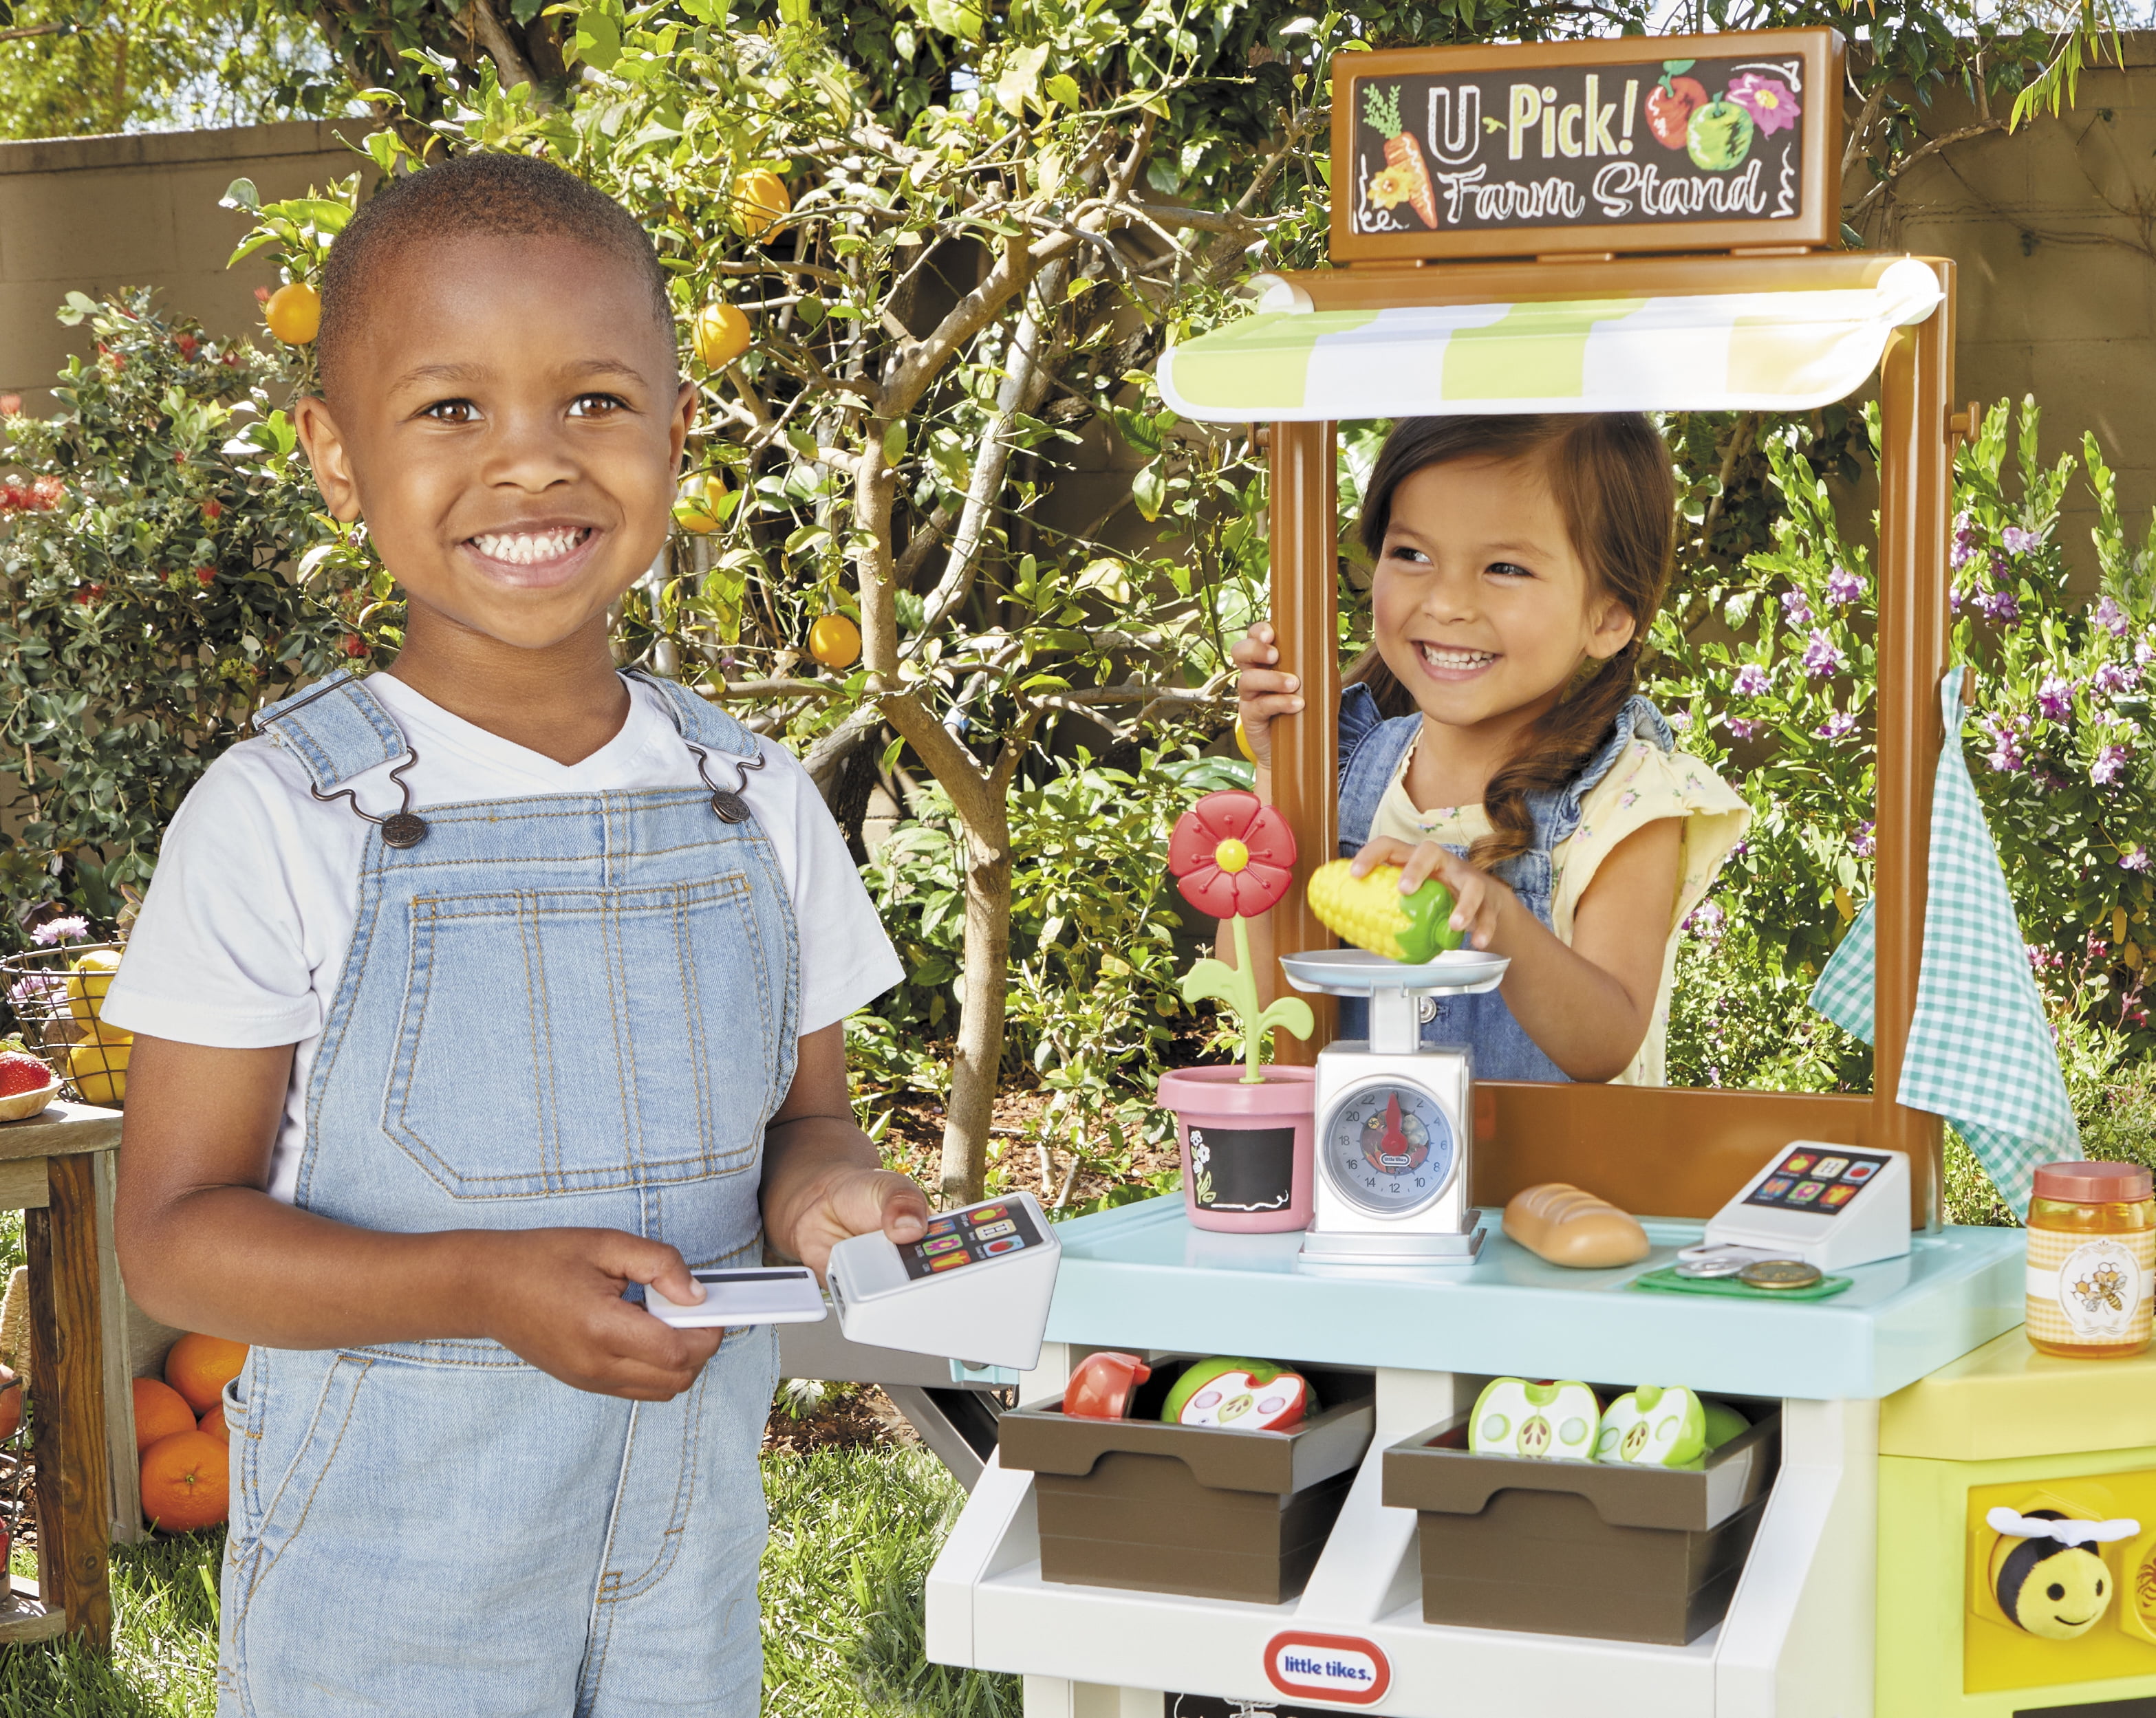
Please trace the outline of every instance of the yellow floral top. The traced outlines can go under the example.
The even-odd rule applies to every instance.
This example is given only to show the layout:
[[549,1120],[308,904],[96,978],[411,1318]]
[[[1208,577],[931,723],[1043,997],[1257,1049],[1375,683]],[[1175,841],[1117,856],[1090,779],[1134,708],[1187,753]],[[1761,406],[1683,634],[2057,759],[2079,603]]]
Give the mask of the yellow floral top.
[[[1580,822],[1573,834],[1553,849],[1553,930],[1569,946],[1577,909],[1601,862],[1622,840],[1650,822],[1670,816],[1683,818],[1678,884],[1650,1029],[1631,1064],[1612,1084],[1665,1085],[1668,1015],[1681,926],[1706,894],[1717,870],[1750,822],[1750,808],[1706,762],[1681,750],[1665,753],[1650,740],[1635,741],[1582,802]],[[1372,833],[1412,844],[1429,840],[1465,847],[1491,832],[1481,805],[1417,809],[1408,794],[1404,777],[1414,751],[1411,746],[1404,755],[1373,819]]]

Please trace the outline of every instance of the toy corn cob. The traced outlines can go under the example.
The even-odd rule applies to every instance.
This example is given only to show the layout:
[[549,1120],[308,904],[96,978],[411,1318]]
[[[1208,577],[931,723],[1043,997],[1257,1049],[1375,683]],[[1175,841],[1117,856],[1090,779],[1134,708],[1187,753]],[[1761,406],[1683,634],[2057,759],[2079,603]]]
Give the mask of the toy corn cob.
[[1455,903],[1451,890],[1433,876],[1409,895],[1399,893],[1400,867],[1380,864],[1360,879],[1350,875],[1351,861],[1342,859],[1322,865],[1312,876],[1306,893],[1311,908],[1326,926],[1351,945],[1409,964],[1428,962],[1440,951],[1460,947],[1465,936],[1448,923]]

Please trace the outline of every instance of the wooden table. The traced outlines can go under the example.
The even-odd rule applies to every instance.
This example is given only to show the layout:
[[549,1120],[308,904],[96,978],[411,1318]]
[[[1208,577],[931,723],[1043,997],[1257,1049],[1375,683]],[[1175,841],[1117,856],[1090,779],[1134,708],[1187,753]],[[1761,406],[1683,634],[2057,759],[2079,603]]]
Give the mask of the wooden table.
[[[106,1326],[122,1307],[111,1230],[114,1156],[121,1137],[119,1111],[57,1102],[38,1117],[0,1126],[0,1208],[23,1209],[30,1291],[30,1359],[39,1567],[38,1599],[0,1613],[0,1644],[74,1632],[97,1651],[109,1649],[111,1620],[108,1565],[111,1522],[120,1517],[112,1482],[118,1473],[135,1489],[134,1453],[126,1422],[108,1429],[107,1394],[128,1398],[124,1341],[116,1341]],[[109,1440],[116,1431],[129,1437],[128,1448],[116,1451]]]

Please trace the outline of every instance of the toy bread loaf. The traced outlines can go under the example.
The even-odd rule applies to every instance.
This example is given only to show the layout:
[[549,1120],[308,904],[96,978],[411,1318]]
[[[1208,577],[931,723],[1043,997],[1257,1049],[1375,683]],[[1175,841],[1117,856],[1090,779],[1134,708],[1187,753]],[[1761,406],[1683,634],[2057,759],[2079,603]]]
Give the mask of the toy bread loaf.
[[1502,1227],[1507,1236],[1550,1263],[1574,1269],[1604,1269],[1635,1263],[1646,1256],[1651,1248],[1643,1228],[1635,1218],[1599,1197],[1567,1183],[1552,1182],[1530,1187],[1516,1195],[1506,1208]]

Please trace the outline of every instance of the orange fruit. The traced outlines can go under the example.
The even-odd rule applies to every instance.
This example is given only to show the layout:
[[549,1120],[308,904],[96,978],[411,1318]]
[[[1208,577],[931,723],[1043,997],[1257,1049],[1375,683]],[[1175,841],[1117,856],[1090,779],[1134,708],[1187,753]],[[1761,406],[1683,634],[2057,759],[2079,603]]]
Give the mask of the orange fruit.
[[728,493],[722,478],[716,472],[695,474],[683,480],[673,512],[677,523],[693,534],[707,534],[720,529],[719,505]]
[[264,320],[271,334],[281,342],[290,345],[305,345],[314,341],[318,331],[321,309],[320,296],[315,288],[302,282],[290,282],[270,296],[264,309]]
[[699,310],[693,323],[693,346],[696,356],[709,370],[722,369],[747,351],[752,341],[751,325],[744,313],[732,305],[716,300]]
[[201,1431],[217,1439],[222,1442],[228,1442],[229,1432],[224,1416],[222,1400],[202,1418],[198,1425]]
[[154,1444],[143,1454],[140,1481],[144,1518],[164,1531],[178,1531],[207,1526],[225,1520],[228,1506],[228,1452],[226,1442],[196,1428],[173,1433]]
[[239,1375],[245,1363],[249,1351],[247,1345],[193,1332],[179,1336],[168,1352],[164,1367],[166,1379],[196,1414],[206,1413],[218,1402],[224,1386]]
[[197,1417],[177,1390],[155,1379],[136,1378],[131,1381],[138,1456],[167,1437],[194,1427]]
[[736,232],[759,244],[769,236],[782,218],[792,210],[791,197],[783,180],[769,169],[757,168],[737,175],[733,183],[729,221]]
[[860,657],[861,638],[858,628],[850,618],[839,613],[825,613],[813,624],[810,633],[810,652],[816,660],[827,668],[839,669],[849,666]]

